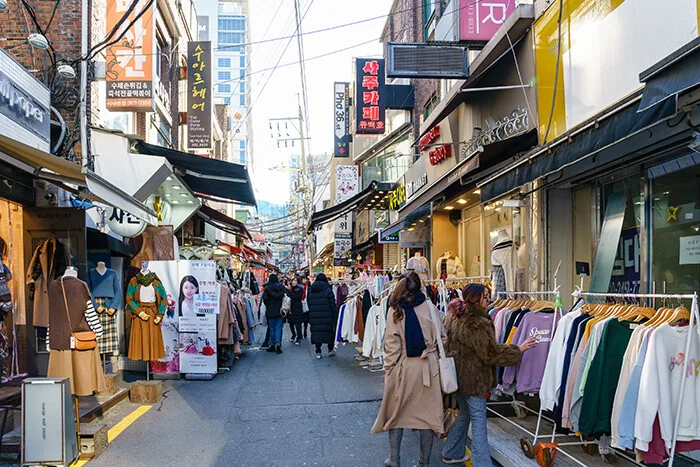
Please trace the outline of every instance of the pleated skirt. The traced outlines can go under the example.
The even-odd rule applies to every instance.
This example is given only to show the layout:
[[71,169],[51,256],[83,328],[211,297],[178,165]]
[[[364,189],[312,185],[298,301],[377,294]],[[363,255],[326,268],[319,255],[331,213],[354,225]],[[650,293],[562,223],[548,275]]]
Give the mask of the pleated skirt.
[[47,377],[52,378],[70,378],[71,393],[78,396],[89,396],[96,392],[102,392],[106,391],[103,370],[101,365],[99,352],[97,348],[87,351],[71,350],[51,350],[50,352]]
[[152,361],[165,358],[166,357],[163,339],[160,324],[156,325],[154,321],[157,316],[157,307],[155,303],[140,303],[141,310],[149,315],[150,319],[147,322],[132,314],[131,330],[128,354],[128,358],[132,360],[147,361]]

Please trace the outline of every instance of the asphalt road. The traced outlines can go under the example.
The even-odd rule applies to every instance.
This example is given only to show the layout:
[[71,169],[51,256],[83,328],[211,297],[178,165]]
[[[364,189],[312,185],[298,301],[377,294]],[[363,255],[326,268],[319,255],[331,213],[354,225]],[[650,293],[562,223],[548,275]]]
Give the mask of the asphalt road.
[[[337,357],[327,358],[324,348],[324,358],[316,361],[312,347],[308,342],[296,347],[288,342],[288,329],[285,330],[284,354],[277,355],[258,350],[248,350],[229,372],[217,376],[213,381],[165,381],[163,402],[145,414],[125,430],[99,459],[90,462],[88,466],[170,466],[381,466],[388,453],[387,434],[371,435],[370,430],[377,415],[383,391],[383,373],[373,373],[354,364],[353,358],[357,353],[353,346],[340,347]],[[402,466],[416,465],[418,458],[418,433],[405,432],[402,448]],[[431,465],[443,465],[439,459],[443,441],[435,440]]]

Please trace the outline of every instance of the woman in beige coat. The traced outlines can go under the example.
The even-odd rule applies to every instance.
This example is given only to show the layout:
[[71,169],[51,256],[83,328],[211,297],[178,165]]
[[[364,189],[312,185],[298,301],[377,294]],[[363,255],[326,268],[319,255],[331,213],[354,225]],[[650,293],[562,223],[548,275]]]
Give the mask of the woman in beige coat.
[[[411,272],[400,280],[390,298],[390,310],[384,339],[385,353],[385,380],[384,395],[378,416],[371,433],[389,432],[390,458],[385,461],[385,467],[398,467],[400,460],[400,446],[404,428],[420,431],[420,466],[428,466],[432,448],[434,432],[440,433],[444,432],[442,394],[439,375],[437,341],[437,335],[432,313],[438,314],[436,310],[431,311],[432,305],[422,292],[421,280],[415,272]],[[439,319],[438,324],[443,342],[447,339]]]

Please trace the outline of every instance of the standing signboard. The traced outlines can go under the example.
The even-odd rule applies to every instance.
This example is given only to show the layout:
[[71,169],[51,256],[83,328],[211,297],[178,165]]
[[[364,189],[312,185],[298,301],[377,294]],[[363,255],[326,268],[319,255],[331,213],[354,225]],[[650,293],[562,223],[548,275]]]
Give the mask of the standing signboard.
[[355,97],[356,117],[356,134],[385,134],[385,108],[386,104],[385,85],[385,59],[376,59],[356,58],[356,93]]
[[156,1],[149,4],[149,0],[138,0],[134,8],[129,12],[132,2],[120,1],[107,1],[106,31],[111,31],[126,14],[127,16],[126,25],[133,23],[121,40],[106,48],[106,108],[113,111],[153,112],[155,108],[156,59],[160,60],[156,51],[156,22],[155,13]]
[[211,42],[207,41],[188,42],[188,85],[187,100],[188,148],[193,149],[208,149],[212,147],[212,70],[213,66],[212,59]]
[[[359,193],[359,167],[355,165],[341,165],[336,166],[335,183],[336,190],[335,197],[335,205],[339,204],[351,198]],[[349,212],[335,220],[334,255],[334,265],[339,266],[343,265],[341,257],[342,253],[352,247],[353,213]]]
[[350,100],[349,91],[349,83],[337,82],[334,85],[334,157],[349,157],[350,153],[349,144],[351,140],[350,129],[349,100]]

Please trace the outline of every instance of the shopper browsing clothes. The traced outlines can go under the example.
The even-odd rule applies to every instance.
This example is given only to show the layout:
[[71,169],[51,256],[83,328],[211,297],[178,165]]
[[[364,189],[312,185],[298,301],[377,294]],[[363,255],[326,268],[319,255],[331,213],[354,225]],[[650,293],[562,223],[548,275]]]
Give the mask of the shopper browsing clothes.
[[469,424],[472,423],[472,440],[471,447],[473,467],[488,467],[492,465],[487,434],[487,393],[497,385],[496,368],[500,366],[516,366],[520,364],[522,353],[535,346],[535,338],[528,339],[520,346],[497,343],[494,326],[486,310],[490,302],[490,292],[485,286],[478,284],[470,284],[463,290],[463,300],[456,299],[449,303],[445,324],[448,340],[446,352],[448,357],[454,357],[458,379],[458,389],[456,395],[459,410],[459,414],[450,429],[443,451],[443,462],[449,464],[460,464],[469,459],[464,456]]
[[282,348],[281,344],[282,340],[283,320],[281,310],[283,299],[287,292],[285,288],[279,281],[277,275],[271,274],[264,289],[262,300],[266,307],[266,316],[270,333],[270,345],[267,351],[282,354]]
[[287,318],[292,336],[292,342],[297,345],[299,345],[302,339],[303,306],[302,302],[304,290],[298,277],[294,277],[291,281],[289,292],[291,300],[291,308],[290,313]]
[[[384,340],[385,352],[385,382],[383,399],[379,413],[371,432],[375,434],[388,430],[390,456],[385,462],[386,467],[398,467],[400,463],[400,447],[404,429],[418,430],[420,434],[420,453],[419,466],[429,466],[434,434],[444,432],[442,392],[438,368],[438,338],[446,339],[441,322],[435,323],[432,313],[437,313],[422,291],[421,278],[413,271],[399,280],[389,299],[390,310],[388,314]],[[435,324],[441,330],[439,337]]]
[[315,345],[316,351],[316,358],[320,359],[323,344],[327,344],[329,356],[335,356],[334,343],[334,337],[336,326],[338,312],[337,311],[336,300],[331,287],[325,274],[321,273],[316,276],[316,280],[308,289],[307,301],[310,315],[311,339],[311,343]]

